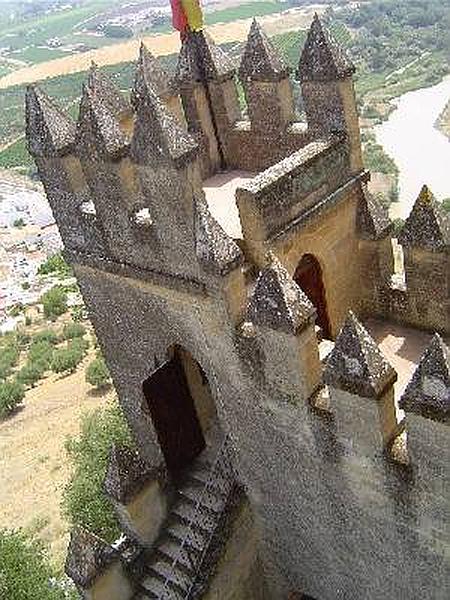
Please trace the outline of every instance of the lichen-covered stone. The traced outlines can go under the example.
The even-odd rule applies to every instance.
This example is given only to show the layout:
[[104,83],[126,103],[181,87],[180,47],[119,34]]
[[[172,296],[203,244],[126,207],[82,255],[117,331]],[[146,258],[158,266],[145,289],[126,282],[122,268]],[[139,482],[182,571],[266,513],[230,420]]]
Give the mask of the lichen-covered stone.
[[396,381],[398,375],[383,355],[376,343],[351,310],[338,336],[334,347],[327,359],[323,377],[325,382],[333,388],[340,389],[362,397],[377,398],[390,386]]
[[438,251],[450,246],[450,217],[437,201],[432,193],[426,185],[424,185],[399,235],[399,243],[406,247],[418,247],[434,251]]
[[384,238],[390,233],[392,226],[387,209],[383,206],[379,200],[368,191],[366,183],[361,186],[361,191],[358,202],[357,209],[357,219],[356,223],[358,232],[362,238],[373,240],[378,240]]
[[103,540],[85,529],[78,527],[71,531],[71,534],[65,566],[65,573],[74,581],[76,585],[83,589],[89,589],[96,579],[112,561],[118,559],[118,552]]
[[118,158],[126,153],[128,146],[128,139],[121,129],[116,116],[109,108],[109,103],[105,103],[100,95],[93,92],[89,86],[85,85],[83,89],[78,122],[78,130],[77,139],[82,146],[84,141],[90,142],[89,137],[93,136],[93,140],[97,150],[114,159]]
[[268,265],[261,271],[250,299],[247,312],[249,320],[256,325],[292,334],[296,334],[309,324],[316,314],[316,310],[306,295],[290,276],[288,272],[271,252],[268,256]]
[[436,420],[450,423],[450,350],[439,335],[435,334],[432,339],[430,345],[426,348],[414,373],[400,400],[400,406],[407,412],[412,412]]
[[194,203],[195,214],[194,221],[195,232],[196,252],[199,261],[207,271],[222,275],[226,274],[238,266],[243,261],[243,254],[236,242],[226,234],[222,227],[217,222],[211,214],[205,200],[197,198]]
[[114,116],[118,119],[125,114],[130,111],[130,105],[118,88],[110,78],[98,68],[96,64],[93,62],[89,72],[87,82],[87,86],[94,96],[101,100],[102,102]]
[[26,112],[26,135],[29,152],[34,156],[61,156],[72,151],[74,146],[76,129],[75,124],[63,110],[41,90],[34,86],[28,86],[25,98]]
[[110,452],[108,466],[106,476],[104,482],[104,488],[107,494],[114,499],[123,504],[127,504],[142,488],[147,482],[158,477],[160,473],[158,469],[149,467],[140,457],[137,451],[126,447],[118,447],[114,444]]
[[131,93],[131,101],[134,108],[138,107],[140,95],[145,94],[145,89],[146,85],[145,80],[148,81],[157,96],[163,99],[171,96],[174,92],[170,76],[162,66],[160,62],[147,48],[143,43],[141,43],[135,76],[134,86]]
[[345,50],[333,37],[325,26],[321,22],[317,14],[315,14],[300,59],[298,68],[296,74],[298,79],[302,81],[333,81],[348,78],[356,71],[355,67],[347,55]]
[[174,80],[180,87],[185,87],[212,80],[221,81],[228,79],[234,76],[235,72],[235,66],[231,60],[221,48],[217,46],[207,32],[202,31],[200,32],[190,32],[183,41],[177,64]]
[[239,75],[243,80],[247,79],[265,81],[278,81],[289,76],[290,69],[285,63],[264,31],[255,18],[253,20],[241,60],[239,70]]
[[181,167],[194,159],[198,152],[198,145],[190,134],[181,128],[175,117],[170,113],[156,94],[147,76],[143,72],[141,80],[138,99],[138,103],[136,107],[137,115],[131,145],[131,154],[135,162],[144,164],[152,158],[159,160],[169,160],[177,167]]

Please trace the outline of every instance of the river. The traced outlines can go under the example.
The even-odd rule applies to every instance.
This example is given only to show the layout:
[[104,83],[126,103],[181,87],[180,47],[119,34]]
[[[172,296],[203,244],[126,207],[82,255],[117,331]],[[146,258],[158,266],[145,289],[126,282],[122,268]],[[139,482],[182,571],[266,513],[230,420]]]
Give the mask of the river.
[[435,123],[450,97],[450,75],[437,85],[404,94],[396,100],[397,108],[391,114],[388,120],[375,128],[375,134],[378,142],[395,161],[400,171],[399,183],[400,201],[391,205],[391,217],[407,217],[422,185],[426,183],[438,199],[450,197],[450,140],[436,128]]

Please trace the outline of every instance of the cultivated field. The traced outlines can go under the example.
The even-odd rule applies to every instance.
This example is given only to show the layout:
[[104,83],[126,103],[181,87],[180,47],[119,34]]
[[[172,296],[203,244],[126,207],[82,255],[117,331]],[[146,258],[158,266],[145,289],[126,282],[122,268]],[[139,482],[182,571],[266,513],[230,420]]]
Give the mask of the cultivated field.
[[[4,89],[14,86],[43,80],[61,75],[67,75],[87,70],[93,60],[100,66],[112,65],[128,62],[136,59],[140,42],[138,38],[128,41],[92,50],[88,52],[63,57],[19,69],[0,78],[0,89]],[[258,19],[270,35],[301,29],[306,29],[309,25],[315,12],[322,13],[325,9],[325,5],[291,9],[275,14],[262,16]],[[252,16],[232,22],[227,22],[212,24],[208,30],[217,43],[241,42],[246,39],[252,18]],[[175,33],[146,36],[142,38],[152,53],[158,56],[173,54],[179,50],[179,35]],[[226,20],[239,9],[235,8],[228,16],[228,11],[222,11],[213,14],[221,15]]]

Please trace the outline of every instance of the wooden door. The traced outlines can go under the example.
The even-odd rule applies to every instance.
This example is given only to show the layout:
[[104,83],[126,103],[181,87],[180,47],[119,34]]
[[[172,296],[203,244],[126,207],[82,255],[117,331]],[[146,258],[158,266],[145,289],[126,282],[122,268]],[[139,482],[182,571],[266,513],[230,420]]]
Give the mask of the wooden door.
[[294,279],[306,294],[317,310],[317,324],[322,330],[323,337],[327,339],[331,339],[331,330],[328,317],[325,292],[322,277],[321,267],[316,258],[310,254],[305,254],[301,260],[294,274]]
[[198,456],[205,446],[205,442],[192,397],[187,382],[181,362],[176,353],[174,358],[160,368],[148,379],[143,383],[143,389],[162,451],[169,471],[176,472],[186,467]]

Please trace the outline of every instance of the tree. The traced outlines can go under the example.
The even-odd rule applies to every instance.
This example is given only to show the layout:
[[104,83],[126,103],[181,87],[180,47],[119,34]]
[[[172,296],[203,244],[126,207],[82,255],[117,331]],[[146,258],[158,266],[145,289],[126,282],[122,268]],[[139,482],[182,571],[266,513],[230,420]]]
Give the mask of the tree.
[[120,532],[113,509],[103,490],[103,483],[106,472],[109,453],[112,443],[133,447],[132,438],[120,407],[115,402],[82,417],[81,435],[77,438],[69,438],[66,444],[66,449],[74,469],[71,479],[64,491],[62,507],[65,514],[72,526],[77,525],[83,526],[106,540],[111,542],[116,539]]
[[23,399],[25,394],[25,390],[22,384],[17,381],[7,381],[0,384],[0,418],[3,418],[10,414]]
[[[10,600],[64,600],[67,596],[62,587],[57,585],[57,581],[42,544],[29,536],[23,530],[11,531],[3,529],[0,533],[0,598]],[[70,597],[75,598],[75,593]]]
[[49,290],[40,298],[43,305],[44,315],[51,320],[55,320],[59,316],[63,314],[67,311],[67,293],[60,286],[56,286]]
[[86,381],[96,388],[96,389],[100,389],[105,387],[109,384],[110,380],[110,376],[108,368],[105,361],[103,357],[99,356],[92,361],[89,365],[86,370]]

